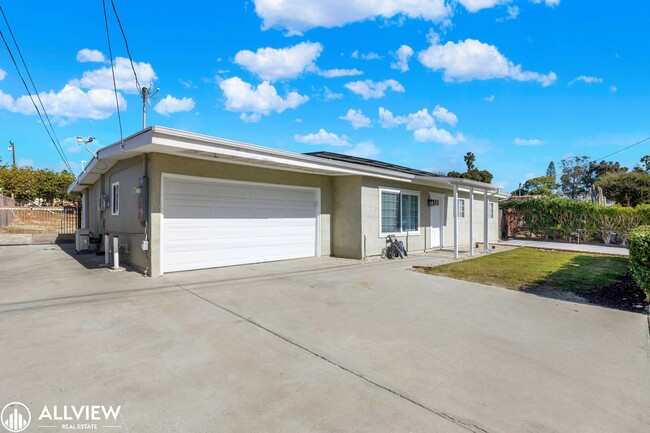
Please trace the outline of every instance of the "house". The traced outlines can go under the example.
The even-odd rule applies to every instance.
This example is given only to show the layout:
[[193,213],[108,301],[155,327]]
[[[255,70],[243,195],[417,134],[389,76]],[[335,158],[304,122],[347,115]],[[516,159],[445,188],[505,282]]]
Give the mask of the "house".
[[82,226],[97,235],[118,236],[120,259],[154,277],[168,272],[316,256],[333,256],[358,259],[382,254],[388,234],[395,234],[412,252],[452,246],[457,254],[459,245],[498,240],[498,200],[504,197],[495,186],[470,180],[437,176],[431,173],[371,160],[324,152],[308,154],[297,154],[153,125],[115,144],[100,149],[68,191],[82,195]]

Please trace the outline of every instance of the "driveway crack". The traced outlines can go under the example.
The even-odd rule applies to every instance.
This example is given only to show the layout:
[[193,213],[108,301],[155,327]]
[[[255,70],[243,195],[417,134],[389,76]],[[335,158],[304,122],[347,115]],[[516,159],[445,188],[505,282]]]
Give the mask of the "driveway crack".
[[484,428],[479,426],[471,421],[459,418],[439,410],[432,408],[385,385],[379,383],[316,352],[265,326],[249,317],[246,317],[229,308],[207,298],[177,283],[171,281],[169,282],[192,295],[246,322],[263,330],[301,350],[306,352],[326,362],[335,367],[395,396],[427,411],[432,414],[442,418],[466,430],[476,433],[491,433]]

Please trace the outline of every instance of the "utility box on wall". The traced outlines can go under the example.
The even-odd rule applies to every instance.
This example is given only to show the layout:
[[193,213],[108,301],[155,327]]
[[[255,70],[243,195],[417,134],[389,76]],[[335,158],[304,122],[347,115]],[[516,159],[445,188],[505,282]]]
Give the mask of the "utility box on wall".
[[149,200],[148,196],[149,190],[149,181],[148,177],[143,177],[138,180],[138,188],[137,186],[138,194],[138,220],[142,222],[148,220],[148,212]]

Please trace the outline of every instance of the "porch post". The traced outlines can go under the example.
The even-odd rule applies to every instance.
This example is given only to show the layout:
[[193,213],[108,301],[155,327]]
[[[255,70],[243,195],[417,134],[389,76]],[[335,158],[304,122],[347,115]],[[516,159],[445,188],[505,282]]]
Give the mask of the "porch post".
[[454,184],[453,189],[453,207],[454,229],[454,259],[458,259],[459,255],[458,240],[458,225],[459,227],[458,220],[458,185]]
[[488,222],[489,224],[489,208],[488,193],[488,189],[485,189],[484,192],[484,253],[488,253],[488,246],[489,238],[488,240],[489,227]]
[[474,188],[470,186],[470,191],[469,214],[469,225],[470,223],[469,232],[469,242],[470,246],[469,253],[470,257],[473,257],[474,235]]

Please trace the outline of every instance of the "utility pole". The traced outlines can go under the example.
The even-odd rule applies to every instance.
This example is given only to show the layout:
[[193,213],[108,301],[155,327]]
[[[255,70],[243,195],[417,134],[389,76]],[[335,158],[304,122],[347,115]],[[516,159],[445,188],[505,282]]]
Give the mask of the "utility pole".
[[141,95],[143,102],[142,108],[143,116],[142,129],[146,129],[147,105],[148,101],[157,99],[157,96],[161,88],[157,88],[152,94],[152,89],[153,83],[149,83],[149,87],[142,87],[141,91]]
[[11,141],[9,141],[10,145],[8,148],[12,153],[12,169],[16,169],[16,165],[15,148],[15,144]]

